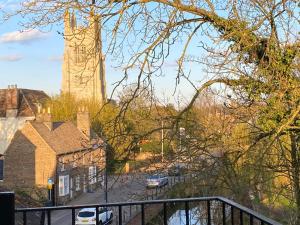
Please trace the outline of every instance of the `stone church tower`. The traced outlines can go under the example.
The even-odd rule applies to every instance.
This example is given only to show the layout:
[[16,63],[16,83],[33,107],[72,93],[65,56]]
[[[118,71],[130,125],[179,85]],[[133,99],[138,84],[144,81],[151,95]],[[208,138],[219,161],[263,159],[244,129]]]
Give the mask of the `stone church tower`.
[[64,45],[63,67],[62,88],[62,93],[70,93],[79,99],[91,100],[103,104],[106,100],[106,83],[105,79],[104,56],[102,55],[101,30],[99,19],[95,15],[90,15],[88,23],[88,26],[77,26],[76,18],[74,13],[70,14],[67,10],[65,14],[64,23]]

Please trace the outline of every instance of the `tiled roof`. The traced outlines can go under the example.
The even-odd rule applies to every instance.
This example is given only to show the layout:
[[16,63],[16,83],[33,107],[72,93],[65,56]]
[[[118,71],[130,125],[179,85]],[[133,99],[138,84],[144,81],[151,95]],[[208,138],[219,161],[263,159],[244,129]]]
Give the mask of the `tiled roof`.
[[[18,115],[16,116],[25,117],[29,117],[34,116],[37,112],[37,104],[39,103],[43,104],[42,103],[50,97],[42,91],[37,90],[25,89],[18,89],[19,91],[19,104]],[[6,115],[6,93],[7,89],[0,89],[0,117],[5,117]]]
[[35,129],[48,145],[58,154],[69,153],[78,150],[87,148],[88,144],[88,140],[86,136],[82,133],[80,131],[72,122],[53,122],[53,129],[51,130],[42,122],[32,121],[30,122]]

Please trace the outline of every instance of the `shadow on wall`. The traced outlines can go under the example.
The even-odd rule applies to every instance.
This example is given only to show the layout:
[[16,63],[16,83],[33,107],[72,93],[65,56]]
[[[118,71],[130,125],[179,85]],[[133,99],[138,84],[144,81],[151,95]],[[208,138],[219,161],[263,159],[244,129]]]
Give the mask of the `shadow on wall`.
[[6,150],[14,136],[17,131],[21,129],[24,125],[27,119],[23,118],[18,118],[13,117],[9,118],[0,118],[0,154],[4,154]]
[[12,189],[20,187],[34,187],[35,183],[35,151],[36,147],[21,131],[17,131],[14,136],[12,140],[5,153],[4,160],[4,180],[3,185],[12,188]]

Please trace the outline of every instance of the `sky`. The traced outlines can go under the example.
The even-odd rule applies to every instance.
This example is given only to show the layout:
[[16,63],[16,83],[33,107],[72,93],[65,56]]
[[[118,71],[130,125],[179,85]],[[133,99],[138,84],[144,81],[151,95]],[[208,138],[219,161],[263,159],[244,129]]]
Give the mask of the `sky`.
[[[22,27],[18,25],[21,20],[18,16],[0,25],[0,88],[7,88],[8,85],[16,84],[19,88],[24,88],[42,90],[51,95],[60,94],[62,74],[62,59],[64,44],[62,36],[56,31],[63,32],[62,24],[55,27],[50,31],[46,33],[35,29],[27,31],[22,31]],[[179,95],[183,98],[187,99],[194,93],[194,89],[186,82],[182,81],[177,90],[175,95],[173,95],[176,81],[176,59],[171,55],[164,65],[163,72],[165,76],[158,79],[154,80],[156,95],[160,98],[173,103],[177,101]],[[110,56],[106,58],[106,71],[107,91],[109,96],[112,91],[115,82],[121,79],[123,74],[121,70],[113,67]],[[10,0],[0,0],[0,6],[15,8],[16,1]],[[200,68],[192,64],[191,69],[197,73],[191,72],[195,76],[195,80],[202,79],[199,75]],[[132,73],[132,82],[136,76]]]

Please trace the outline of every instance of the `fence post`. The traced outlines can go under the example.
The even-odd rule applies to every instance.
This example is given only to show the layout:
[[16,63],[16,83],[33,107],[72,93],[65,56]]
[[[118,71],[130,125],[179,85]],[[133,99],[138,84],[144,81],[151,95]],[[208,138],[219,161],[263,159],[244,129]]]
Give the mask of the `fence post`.
[[15,196],[13,192],[0,192],[0,217],[1,225],[14,225],[15,223]]

